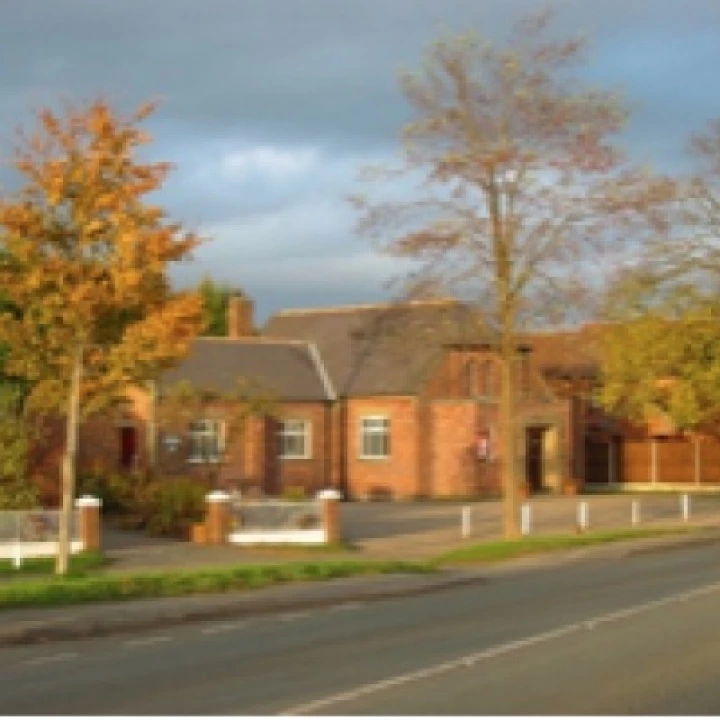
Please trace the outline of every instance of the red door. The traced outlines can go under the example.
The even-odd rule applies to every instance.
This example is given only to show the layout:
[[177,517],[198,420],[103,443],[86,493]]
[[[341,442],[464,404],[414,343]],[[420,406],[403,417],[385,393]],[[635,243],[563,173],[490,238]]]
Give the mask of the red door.
[[133,468],[137,451],[137,431],[135,427],[130,426],[120,427],[120,465],[121,469],[128,470]]

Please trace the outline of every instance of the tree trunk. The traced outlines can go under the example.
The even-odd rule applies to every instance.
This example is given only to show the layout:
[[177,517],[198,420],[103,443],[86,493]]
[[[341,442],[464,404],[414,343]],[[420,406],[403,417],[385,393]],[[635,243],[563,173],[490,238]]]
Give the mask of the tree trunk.
[[517,454],[515,408],[515,351],[512,341],[512,334],[507,337],[503,337],[501,350],[502,360],[502,373],[500,403],[500,418],[502,437],[502,475],[503,497],[503,522],[504,536],[508,539],[513,539],[520,536],[519,520],[519,489],[517,479]]
[[82,346],[77,351],[72,377],[66,419],[66,442],[65,451],[62,462],[62,483],[61,506],[59,521],[58,548],[56,563],[56,575],[66,575],[68,571],[70,550],[72,515],[74,502],[76,465],[78,442],[80,387],[82,371]]
[[148,386],[149,398],[148,415],[146,433],[146,445],[147,467],[150,473],[154,473],[156,467],[157,449],[157,421],[156,417],[157,395],[157,383],[154,379],[149,381]]

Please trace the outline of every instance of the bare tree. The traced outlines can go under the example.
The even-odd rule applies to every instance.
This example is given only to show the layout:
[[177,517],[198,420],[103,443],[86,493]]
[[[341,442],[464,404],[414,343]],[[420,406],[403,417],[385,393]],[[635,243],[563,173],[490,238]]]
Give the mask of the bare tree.
[[[401,165],[370,170],[368,177],[399,197],[356,197],[361,213],[360,229],[381,240],[386,252],[419,261],[419,269],[408,278],[408,292],[418,285],[445,288],[475,301],[485,332],[494,334],[502,366],[500,405],[502,444],[505,536],[519,535],[515,366],[518,333],[542,301],[548,311],[568,309],[567,294],[582,287],[577,270],[609,235],[597,221],[597,182],[609,183],[623,160],[610,138],[621,129],[626,114],[615,94],[576,86],[571,72],[582,58],[585,43],[582,39],[556,40],[550,36],[551,13],[545,12],[519,21],[502,48],[481,35],[465,34],[439,40],[430,47],[423,70],[402,75],[402,89],[417,117],[404,127]],[[418,188],[408,196],[407,181],[418,181]]]

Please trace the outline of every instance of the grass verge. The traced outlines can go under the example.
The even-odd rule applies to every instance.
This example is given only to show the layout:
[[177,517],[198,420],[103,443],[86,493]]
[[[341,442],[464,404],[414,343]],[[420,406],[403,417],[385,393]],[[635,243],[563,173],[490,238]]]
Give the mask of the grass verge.
[[[13,561],[5,559],[0,560],[0,580],[13,577],[53,575],[56,561],[55,557],[47,557],[43,558],[24,558],[19,568],[15,567]],[[108,561],[100,552],[82,552],[71,556],[69,560],[69,577],[81,577],[106,565]]]
[[426,573],[435,571],[433,564],[399,561],[324,561],[251,566],[181,572],[163,572],[103,575],[46,580],[18,581],[0,586],[0,608],[31,606],[65,605],[78,603],[146,598],[173,597],[203,593],[216,593],[264,587],[284,582],[326,580],[351,576],[396,573]]
[[567,550],[628,540],[686,534],[693,531],[688,528],[655,528],[653,529],[633,529],[591,532],[585,534],[532,536],[514,540],[501,540],[486,542],[454,550],[437,557],[433,562],[438,565],[448,565],[466,563],[486,563],[502,561],[528,555],[563,550]]

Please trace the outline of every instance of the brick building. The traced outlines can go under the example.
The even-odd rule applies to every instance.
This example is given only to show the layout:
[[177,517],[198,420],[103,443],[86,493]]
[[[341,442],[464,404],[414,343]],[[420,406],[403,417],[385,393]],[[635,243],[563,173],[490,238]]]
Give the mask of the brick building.
[[[183,379],[199,387],[227,390],[238,377],[250,379],[274,398],[273,414],[248,419],[243,434],[228,441],[224,436],[222,418],[198,418],[181,431],[155,426],[150,395],[135,390],[117,413],[93,420],[82,427],[79,462],[83,473],[96,468],[129,469],[146,465],[152,448],[161,472],[202,476],[208,459],[216,463],[217,479],[222,485],[276,495],[293,486],[311,491],[333,485],[352,498],[469,497],[499,492],[502,462],[498,409],[500,376],[497,356],[471,308],[457,301],[447,300],[280,311],[270,318],[259,335],[253,332],[252,301],[239,295],[230,299],[228,338],[198,338],[186,359],[158,379],[158,394]],[[687,438],[666,427],[635,426],[606,415],[591,402],[598,376],[598,338],[595,326],[572,331],[532,333],[519,339],[516,368],[518,383],[516,435],[519,474],[531,491],[561,492],[567,483],[646,486],[720,484],[720,445],[712,438]]]

